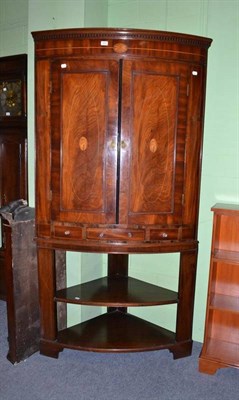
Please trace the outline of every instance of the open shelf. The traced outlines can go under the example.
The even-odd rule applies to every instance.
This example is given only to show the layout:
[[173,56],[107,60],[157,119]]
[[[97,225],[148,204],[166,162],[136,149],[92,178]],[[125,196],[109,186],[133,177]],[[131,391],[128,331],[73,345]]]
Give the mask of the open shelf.
[[178,293],[134,278],[128,277],[116,276],[114,277],[105,277],[61,290],[57,291],[55,298],[56,301],[87,305],[108,306],[120,307],[125,306],[145,306],[178,303]]
[[239,253],[235,251],[231,251],[215,249],[214,253],[213,254],[213,261],[229,262],[232,263],[239,264]]
[[58,332],[57,342],[65,348],[70,348],[80,350],[85,350],[101,352],[128,352],[152,350],[167,348],[175,344],[175,333],[127,313],[123,313],[118,310],[113,312],[104,314],[74,326]]
[[226,295],[220,294],[215,294],[215,293],[211,295],[211,299],[210,308],[213,308],[218,309],[231,311],[239,313],[239,297]]
[[216,361],[222,362],[229,365],[234,366],[238,366],[239,368],[239,345],[238,343],[228,342],[221,340],[213,339],[211,338],[207,340],[206,345],[206,357],[209,359]]

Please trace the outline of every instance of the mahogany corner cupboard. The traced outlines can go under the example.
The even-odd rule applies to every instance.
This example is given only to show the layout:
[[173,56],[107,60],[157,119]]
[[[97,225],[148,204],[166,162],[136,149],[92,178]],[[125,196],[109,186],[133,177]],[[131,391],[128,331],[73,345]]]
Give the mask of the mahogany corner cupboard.
[[[190,355],[192,347],[192,324],[198,244],[197,233],[207,57],[211,39],[183,34],[146,30],[94,28],[34,32],[36,71],[36,230],[38,258],[41,323],[40,353],[55,357],[65,348],[106,352],[121,352],[169,349],[176,358]],[[59,290],[55,281],[55,253],[58,248],[65,251],[108,253],[108,275],[98,279]],[[130,275],[128,267],[128,255],[150,253],[180,253],[178,284],[178,291],[144,282]],[[57,306],[59,302],[106,307],[105,313],[74,326],[58,331],[57,326]],[[169,304],[176,304],[175,332],[130,314],[126,308],[146,306],[164,307]]]

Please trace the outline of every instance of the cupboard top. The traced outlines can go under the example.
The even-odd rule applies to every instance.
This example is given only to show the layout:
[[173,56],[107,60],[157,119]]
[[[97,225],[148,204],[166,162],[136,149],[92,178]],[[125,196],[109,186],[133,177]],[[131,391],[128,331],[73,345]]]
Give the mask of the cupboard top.
[[221,203],[216,203],[211,209],[214,213],[221,214],[230,214],[239,213],[239,204]]
[[164,52],[170,52],[172,59],[179,51],[185,56],[191,58],[194,56],[205,59],[207,55],[207,50],[213,40],[207,38],[193,35],[153,30],[130,29],[124,28],[82,28],[80,29],[68,29],[31,32],[35,42],[36,55],[39,57],[45,57],[51,55],[68,55],[82,53],[86,54],[90,52],[107,54],[112,53],[116,55],[136,54],[156,56],[164,56]]

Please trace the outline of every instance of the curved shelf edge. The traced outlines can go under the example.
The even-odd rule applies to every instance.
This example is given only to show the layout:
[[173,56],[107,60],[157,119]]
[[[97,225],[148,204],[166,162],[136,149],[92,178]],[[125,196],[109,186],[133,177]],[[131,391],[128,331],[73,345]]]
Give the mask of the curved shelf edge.
[[114,277],[105,277],[57,291],[55,297],[55,301],[86,305],[114,307],[137,306],[147,306],[169,304],[173,304],[178,302],[178,293],[171,290],[130,277],[116,276]]
[[128,352],[154,350],[159,349],[168,348],[176,343],[175,337],[175,333],[137,317],[127,313],[123,313],[119,311],[115,311],[110,313],[106,313],[77,325],[58,332],[57,342],[59,347],[100,352]]

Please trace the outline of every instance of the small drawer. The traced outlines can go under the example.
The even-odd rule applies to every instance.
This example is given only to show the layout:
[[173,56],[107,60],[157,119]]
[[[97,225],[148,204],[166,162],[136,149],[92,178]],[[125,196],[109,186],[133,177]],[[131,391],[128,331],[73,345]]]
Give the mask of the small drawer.
[[40,224],[36,225],[36,230],[38,237],[50,237],[51,235],[51,225],[49,224]]
[[178,240],[179,230],[178,228],[170,228],[166,227],[165,229],[160,228],[158,229],[154,229],[150,230],[150,240]]
[[133,241],[143,241],[145,237],[145,233],[144,230],[130,229],[117,229],[112,228],[112,229],[89,228],[88,230],[87,228],[86,235],[87,239],[100,240],[112,240]]
[[60,238],[78,239],[82,239],[82,229],[78,227],[66,226],[55,226],[54,229],[54,236]]
[[194,239],[195,235],[195,229],[192,227],[188,227],[186,226],[182,228],[182,230],[181,239],[185,240],[190,239]]

